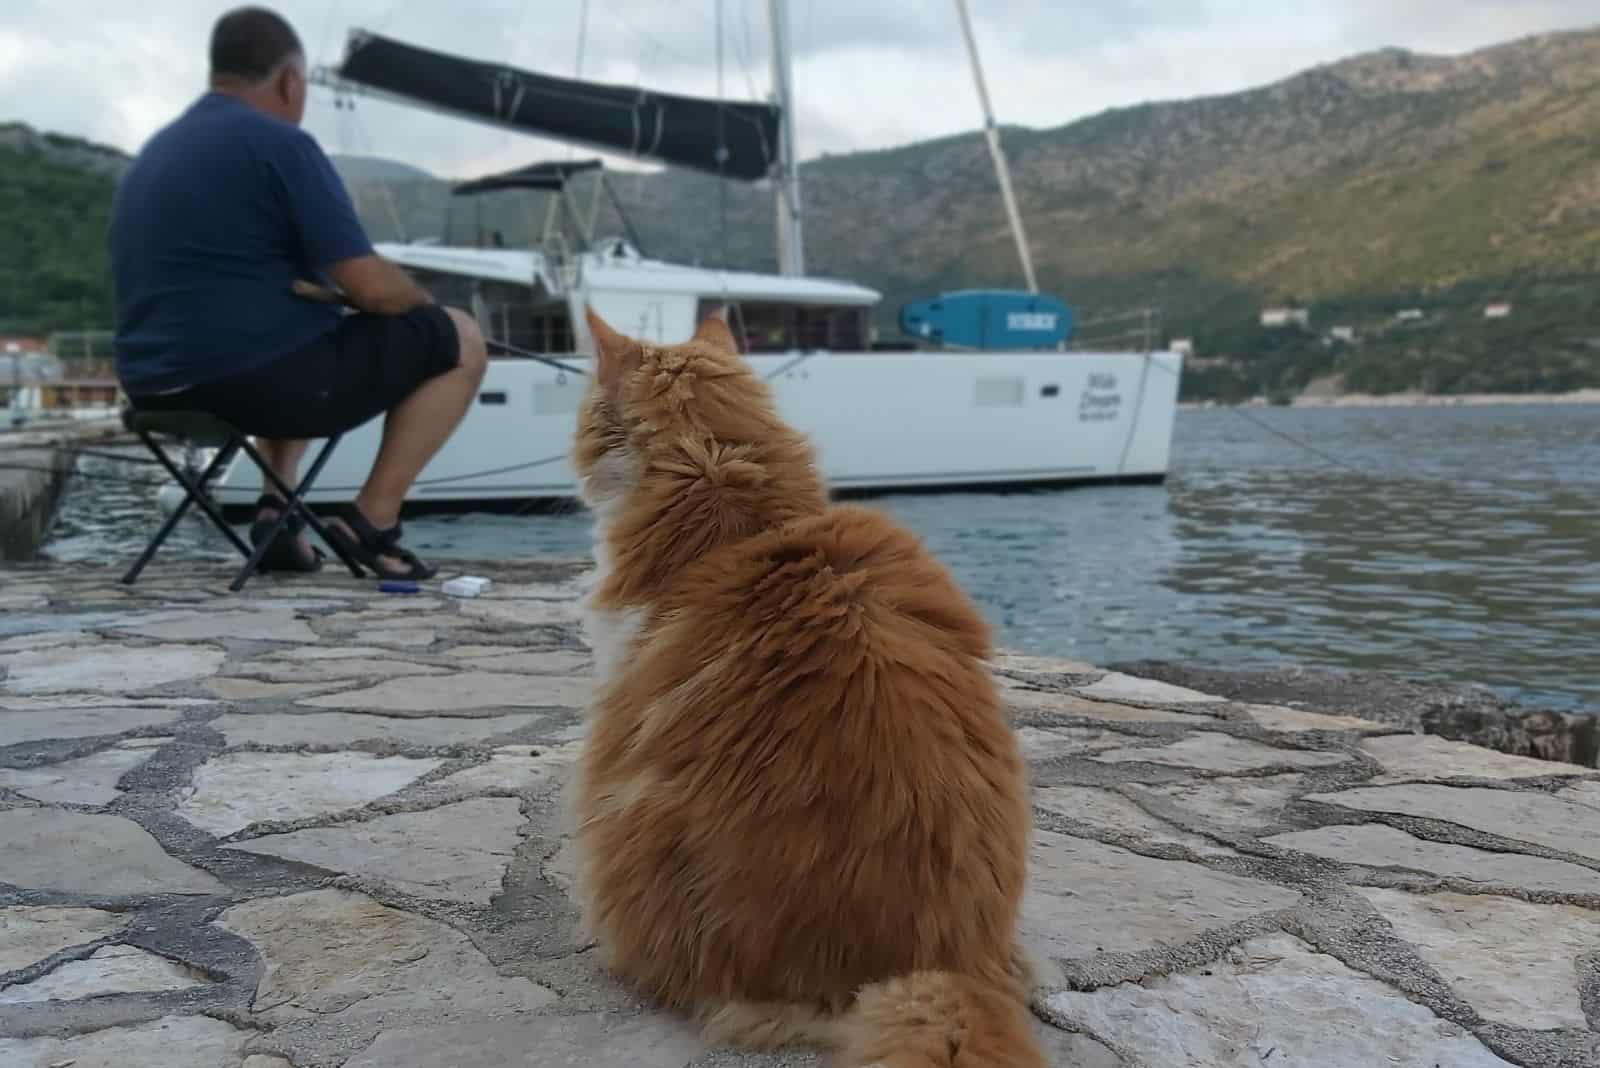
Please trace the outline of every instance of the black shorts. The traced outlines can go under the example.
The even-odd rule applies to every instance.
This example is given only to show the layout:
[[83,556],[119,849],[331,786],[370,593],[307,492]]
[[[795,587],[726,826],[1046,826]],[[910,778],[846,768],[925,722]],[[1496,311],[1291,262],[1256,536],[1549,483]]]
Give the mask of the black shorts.
[[136,398],[133,404],[145,410],[201,410],[225,420],[247,434],[270,439],[322,438],[349,431],[396,406],[427,380],[455,369],[459,362],[459,341],[453,321],[441,305],[428,304],[399,315],[346,314],[333,331],[306,346],[253,370],[174,393]]

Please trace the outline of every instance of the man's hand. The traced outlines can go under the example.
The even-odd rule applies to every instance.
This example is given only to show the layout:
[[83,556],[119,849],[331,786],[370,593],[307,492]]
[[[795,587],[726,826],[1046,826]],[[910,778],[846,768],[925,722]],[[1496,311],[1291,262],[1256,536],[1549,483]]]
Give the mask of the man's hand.
[[304,280],[296,280],[292,285],[293,292],[302,298],[318,302],[351,306],[350,301],[344,294],[320,285]]
[[[338,262],[330,268],[329,273],[342,295],[333,295],[339,300],[362,311],[375,314],[400,314],[422,305],[432,303],[432,298],[399,266],[377,255],[368,255]],[[300,293],[300,283],[296,283],[296,291]]]

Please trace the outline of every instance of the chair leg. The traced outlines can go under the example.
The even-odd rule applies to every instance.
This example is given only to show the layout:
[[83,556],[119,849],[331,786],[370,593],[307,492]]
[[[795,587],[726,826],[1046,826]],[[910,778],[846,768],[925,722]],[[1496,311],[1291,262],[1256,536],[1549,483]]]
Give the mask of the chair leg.
[[230,441],[223,446],[197,480],[191,480],[181,468],[174,464],[150,433],[141,431],[138,436],[157,459],[185,490],[185,497],[164,522],[138,558],[121,579],[123,584],[132,585],[186,513],[191,503],[198,503],[215,524],[244,555],[248,556],[250,549],[225,521],[205,493],[206,487],[212,477],[232,460],[239,448],[238,441]]
[[293,514],[299,513],[349,569],[354,577],[361,578],[364,573],[359,565],[329,534],[326,527],[304,502],[303,495],[310,490],[341,436],[336,435],[328,439],[295,489],[291,490],[248,440],[242,442],[243,447],[262,472],[264,477],[285,499],[287,505],[273,526],[254,551],[230,585],[231,591],[238,592],[248,580],[271,542],[286,525]]

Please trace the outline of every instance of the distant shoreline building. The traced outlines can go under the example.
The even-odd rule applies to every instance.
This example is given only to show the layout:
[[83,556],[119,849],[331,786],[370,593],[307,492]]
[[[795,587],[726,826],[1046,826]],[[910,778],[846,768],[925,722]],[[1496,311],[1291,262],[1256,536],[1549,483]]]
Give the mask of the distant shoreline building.
[[1293,307],[1279,306],[1263,309],[1260,314],[1260,325],[1265,328],[1278,328],[1294,325],[1305,327],[1309,324],[1309,309]]

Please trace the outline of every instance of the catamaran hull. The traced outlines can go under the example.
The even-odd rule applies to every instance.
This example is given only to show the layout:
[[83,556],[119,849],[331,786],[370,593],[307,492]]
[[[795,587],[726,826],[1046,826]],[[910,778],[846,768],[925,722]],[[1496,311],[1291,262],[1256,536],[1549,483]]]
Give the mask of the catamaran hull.
[[[812,438],[830,486],[840,495],[967,488],[1023,488],[1083,483],[1160,481],[1167,474],[1181,363],[1179,354],[994,352],[964,354],[924,353],[825,353],[810,357],[754,356],[749,362],[771,381],[782,415]],[[478,398],[461,427],[423,472],[408,499],[417,511],[463,510],[571,501],[577,492],[569,456],[575,417],[589,380],[527,359],[492,359]],[[346,434],[308,497],[313,504],[329,505],[351,501],[369,470],[380,441],[381,419]],[[260,476],[248,461],[240,458],[215,485],[214,496],[231,517],[248,513],[262,489]],[[163,505],[176,504],[176,486],[162,491]],[[565,358],[571,366],[588,369],[587,359]]]

